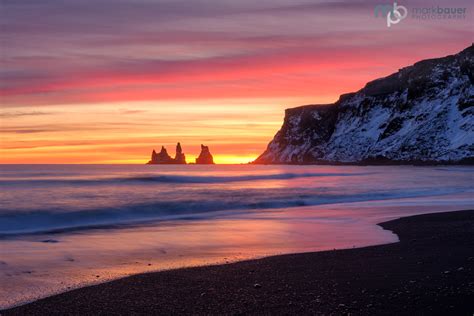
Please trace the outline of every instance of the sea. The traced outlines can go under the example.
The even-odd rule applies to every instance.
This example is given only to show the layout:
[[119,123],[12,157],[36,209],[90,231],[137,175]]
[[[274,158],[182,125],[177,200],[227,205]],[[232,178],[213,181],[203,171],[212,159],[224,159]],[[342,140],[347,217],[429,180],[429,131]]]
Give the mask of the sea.
[[199,265],[222,264],[274,255],[349,248],[397,242],[398,238],[394,233],[382,229],[377,223],[405,216],[436,212],[474,209],[474,168],[467,166],[336,166],[256,165],[0,165],[0,310],[57,293],[134,274]]

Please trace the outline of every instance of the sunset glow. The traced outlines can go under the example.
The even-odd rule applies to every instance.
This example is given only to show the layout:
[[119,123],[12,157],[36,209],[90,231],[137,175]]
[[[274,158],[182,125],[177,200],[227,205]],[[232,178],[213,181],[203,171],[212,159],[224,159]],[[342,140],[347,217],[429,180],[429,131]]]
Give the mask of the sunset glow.
[[[281,125],[285,108],[306,104],[322,104],[336,101],[340,94],[358,90],[368,81],[393,73],[401,67],[422,59],[455,53],[468,45],[472,39],[472,18],[456,21],[407,21],[390,30],[381,21],[373,18],[373,4],[324,1],[201,1],[185,4],[178,1],[107,1],[65,1],[58,3],[27,0],[2,2],[1,14],[4,21],[2,35],[0,132],[1,136],[0,163],[146,163],[153,148],[158,149],[164,144],[172,155],[175,144],[181,141],[188,162],[193,162],[202,143],[210,147],[217,163],[247,163],[258,156]],[[471,6],[469,1],[457,1],[464,6]]]

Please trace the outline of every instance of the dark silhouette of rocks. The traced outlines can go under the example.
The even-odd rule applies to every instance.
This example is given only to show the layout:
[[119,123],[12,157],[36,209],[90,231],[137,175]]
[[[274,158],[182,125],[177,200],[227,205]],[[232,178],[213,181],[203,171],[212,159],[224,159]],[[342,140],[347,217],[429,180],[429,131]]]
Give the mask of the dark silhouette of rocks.
[[163,145],[160,152],[161,153],[156,153],[155,149],[152,151],[151,160],[147,163],[150,164],[186,164],[185,155],[182,151],[182,149],[180,143],[178,143],[176,149],[176,154],[174,159],[168,154],[166,149]]
[[[178,142],[176,147],[176,151],[175,158],[171,157],[164,146],[162,146],[161,150],[158,154],[155,150],[152,151],[151,160],[146,164],[186,164],[186,158],[184,154],[180,143]],[[201,145],[201,151],[199,157],[195,161],[196,164],[214,164],[213,156],[211,154],[208,146]]]
[[176,148],[176,153],[175,158],[174,160],[176,164],[186,164],[186,160],[185,155],[182,150],[180,143],[178,141]]
[[209,150],[209,147],[201,144],[201,152],[198,158],[196,158],[196,164],[214,164],[213,157]]
[[166,148],[163,145],[160,152],[161,153],[156,153],[156,151],[154,149],[152,153],[151,160],[147,163],[152,164],[167,164],[172,163],[173,159],[171,158],[167,152]]

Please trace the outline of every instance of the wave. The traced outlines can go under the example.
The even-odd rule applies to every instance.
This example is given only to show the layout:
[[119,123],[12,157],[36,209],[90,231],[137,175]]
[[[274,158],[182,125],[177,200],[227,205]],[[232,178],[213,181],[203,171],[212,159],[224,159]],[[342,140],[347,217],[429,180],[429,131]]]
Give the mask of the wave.
[[359,176],[369,175],[372,173],[280,173],[278,174],[246,175],[234,176],[195,176],[173,175],[140,175],[128,177],[89,178],[48,178],[34,179],[0,180],[0,185],[24,184],[28,183],[37,184],[92,184],[129,183],[134,182],[151,183],[164,183],[197,184],[201,183],[206,184],[218,183],[237,182],[268,180],[283,180],[300,178],[321,177],[332,177]]
[[93,209],[75,210],[66,211],[58,209],[48,209],[29,211],[9,211],[0,213],[0,237],[28,234],[49,233],[55,233],[100,228],[113,228],[149,222],[172,220],[208,219],[220,216],[231,216],[239,213],[291,207],[296,207],[328,204],[358,202],[440,195],[452,193],[456,190],[424,190],[407,192],[395,190],[348,195],[334,194],[300,194],[296,196],[285,196],[266,198],[258,196],[250,196],[244,199],[234,200],[183,200],[141,203]]

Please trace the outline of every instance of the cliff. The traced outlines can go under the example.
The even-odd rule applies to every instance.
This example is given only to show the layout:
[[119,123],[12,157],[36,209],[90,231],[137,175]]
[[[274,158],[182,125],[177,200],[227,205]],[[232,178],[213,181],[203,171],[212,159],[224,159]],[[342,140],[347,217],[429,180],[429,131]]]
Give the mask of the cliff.
[[367,83],[365,87],[356,92],[343,95],[333,104],[303,106],[286,110],[283,125],[269,144],[265,152],[253,162],[257,164],[326,163],[473,163],[474,156],[474,44],[459,53],[442,58],[424,60],[405,68],[387,77]]

